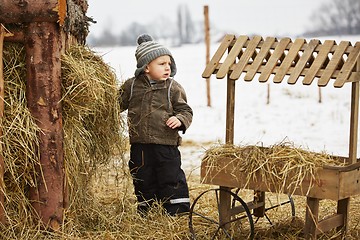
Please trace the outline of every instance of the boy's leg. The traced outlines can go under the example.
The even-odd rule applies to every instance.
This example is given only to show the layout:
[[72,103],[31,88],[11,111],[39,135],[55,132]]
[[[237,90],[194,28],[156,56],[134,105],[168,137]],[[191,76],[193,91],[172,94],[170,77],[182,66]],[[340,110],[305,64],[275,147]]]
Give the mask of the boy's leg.
[[132,144],[131,146],[129,166],[131,175],[132,175],[135,192],[136,197],[138,202],[138,211],[142,213],[146,213],[151,205],[152,205],[156,197],[157,185],[156,178],[154,178],[155,173],[153,170],[152,158],[148,151],[148,147],[147,144]]
[[156,157],[158,162],[157,173],[159,184],[158,198],[164,201],[164,207],[170,215],[181,214],[179,213],[189,212],[190,206],[189,192],[185,174],[181,167],[181,155],[179,150],[177,146],[159,145],[155,145],[154,148]]

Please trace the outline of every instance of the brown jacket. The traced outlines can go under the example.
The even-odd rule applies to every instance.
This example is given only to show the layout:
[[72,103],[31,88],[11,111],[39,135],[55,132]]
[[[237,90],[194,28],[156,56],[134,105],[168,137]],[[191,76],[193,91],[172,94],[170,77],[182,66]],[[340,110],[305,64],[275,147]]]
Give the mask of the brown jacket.
[[[178,131],[183,129],[183,134],[190,125],[192,121],[193,112],[191,108],[187,103],[186,93],[181,85],[173,79],[170,78],[165,81],[159,81],[152,85],[146,76],[142,74],[135,78],[129,78],[122,86],[120,92],[120,100],[121,111],[128,110],[128,119],[130,143],[149,143],[169,145],[180,145],[181,141]],[[175,116],[181,121],[182,125],[179,129],[172,129],[166,125],[166,121],[170,116]]]

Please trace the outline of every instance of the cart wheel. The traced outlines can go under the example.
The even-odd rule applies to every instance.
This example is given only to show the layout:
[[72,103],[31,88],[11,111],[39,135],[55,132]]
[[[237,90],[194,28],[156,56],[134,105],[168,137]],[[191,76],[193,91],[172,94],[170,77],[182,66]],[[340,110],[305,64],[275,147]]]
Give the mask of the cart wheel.
[[[264,217],[270,225],[274,225],[273,220],[276,219],[281,219],[282,221],[287,220],[293,221],[295,218],[295,205],[293,199],[290,195],[270,193],[266,193],[265,204],[265,213]],[[235,189],[234,193],[239,196],[239,189]],[[260,217],[255,218],[255,223],[259,222]],[[234,208],[235,204],[233,201],[232,205]],[[250,200],[247,202],[251,202],[251,198]],[[242,198],[245,199],[247,198]]]
[[[238,196],[234,193],[228,190],[218,188],[208,190],[200,194],[194,201],[191,207],[189,215],[189,226],[192,239],[254,239],[254,227],[252,215],[246,203]],[[239,206],[242,206],[243,211],[235,215],[232,215],[230,221],[225,223],[220,224],[219,220],[220,194],[221,190],[227,192],[231,195],[232,202]]]
[[292,222],[295,218],[295,207],[293,199],[291,196],[283,196],[283,199],[278,200],[274,201],[273,199],[268,198],[266,203],[268,207],[265,208],[265,217],[270,224],[271,225],[273,225],[272,219],[291,220]]

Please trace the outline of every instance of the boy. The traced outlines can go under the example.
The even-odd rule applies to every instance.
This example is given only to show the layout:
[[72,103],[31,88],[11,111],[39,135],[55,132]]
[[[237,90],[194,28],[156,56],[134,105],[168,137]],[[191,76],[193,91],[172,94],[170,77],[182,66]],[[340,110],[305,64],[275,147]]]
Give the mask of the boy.
[[121,111],[128,110],[129,136],[131,145],[129,167],[133,178],[133,182],[138,203],[138,211],[145,214],[154,202],[159,201],[168,213],[172,215],[188,212],[190,205],[188,188],[185,175],[181,167],[181,157],[178,147],[182,141],[177,131],[183,130],[183,134],[191,124],[193,113],[191,108],[188,104],[185,92],[181,85],[172,78],[176,73],[176,64],[169,50],[153,40],[150,35],[142,34],[137,39],[138,46],[135,53],[137,64],[137,68],[135,72],[135,77],[129,79],[121,86],[120,98]]

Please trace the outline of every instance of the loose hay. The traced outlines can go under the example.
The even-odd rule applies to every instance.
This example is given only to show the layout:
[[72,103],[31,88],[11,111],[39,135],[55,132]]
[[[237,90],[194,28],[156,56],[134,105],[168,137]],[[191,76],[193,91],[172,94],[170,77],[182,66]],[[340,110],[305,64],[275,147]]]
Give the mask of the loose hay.
[[[275,188],[274,192],[279,193],[287,192],[291,194],[299,187],[305,178],[315,180],[316,176],[317,170],[325,165],[344,165],[330,155],[325,153],[318,153],[307,151],[303,149],[297,148],[291,143],[280,143],[269,147],[249,146],[238,146],[227,144],[213,147],[207,150],[203,158],[202,165],[206,168],[205,177],[210,179],[216,176],[216,172],[225,171],[229,176],[229,178],[240,178],[238,182],[244,182],[243,188],[248,188],[251,182],[262,181],[270,189]],[[306,193],[309,189],[302,189]]]
[[[111,158],[115,153],[121,155],[124,151],[123,123],[119,111],[117,80],[112,70],[103,62],[101,58],[84,46],[73,46],[62,57],[63,124],[64,130],[64,157],[68,189],[69,189],[69,204],[65,216],[65,230],[67,225],[80,224],[88,216],[84,213],[84,209],[99,208],[94,197],[91,184],[96,170],[99,166],[108,164]],[[1,235],[5,238],[17,238],[38,228],[34,225],[32,207],[28,200],[28,189],[37,185],[34,181],[35,166],[39,164],[39,156],[36,150],[39,146],[38,137],[39,130],[28,109],[25,95],[26,87],[26,78],[25,55],[23,46],[19,44],[6,43],[4,47],[5,115],[0,124],[4,132],[1,141],[2,152],[5,162],[5,205],[7,222],[2,231]]]
[[[0,138],[5,164],[5,192],[6,224],[0,227],[0,239],[148,239],[190,239],[187,216],[176,218],[161,214],[160,206],[152,210],[146,219],[136,214],[136,202],[133,192],[132,179],[126,166],[126,160],[122,158],[125,145],[122,132],[123,124],[118,109],[116,79],[110,68],[95,54],[86,47],[76,46],[69,50],[62,58],[63,112],[65,159],[67,181],[70,195],[63,226],[60,232],[50,232],[41,230],[40,226],[35,225],[32,218],[34,213],[28,199],[28,189],[36,184],[34,180],[35,168],[39,163],[39,156],[35,150],[39,145],[37,135],[39,130],[26,106],[25,87],[25,56],[22,46],[14,44],[6,44],[4,51],[5,75],[5,116],[0,124],[5,134]],[[273,228],[257,226],[255,235],[259,239],[301,239],[302,222],[298,224],[284,223]],[[353,198],[349,239],[359,239],[358,223],[360,218],[357,213],[359,198]],[[188,180],[192,200],[209,187],[199,183],[199,176],[191,176]],[[207,231],[207,226],[203,226],[203,234],[197,239],[207,239],[211,237]],[[305,210],[304,204],[298,204],[302,199],[297,199],[296,204],[300,210]],[[258,167],[249,164],[249,172],[254,172]],[[277,172],[291,168],[285,164]],[[230,151],[226,151],[231,157],[235,154]],[[273,152],[274,159],[280,158]],[[216,199],[208,199],[209,204]],[[214,207],[208,211],[218,211]],[[322,239],[331,238],[325,235]],[[279,177],[272,176],[276,181]],[[304,166],[302,172],[307,171]],[[311,166],[317,166],[314,162]]]

